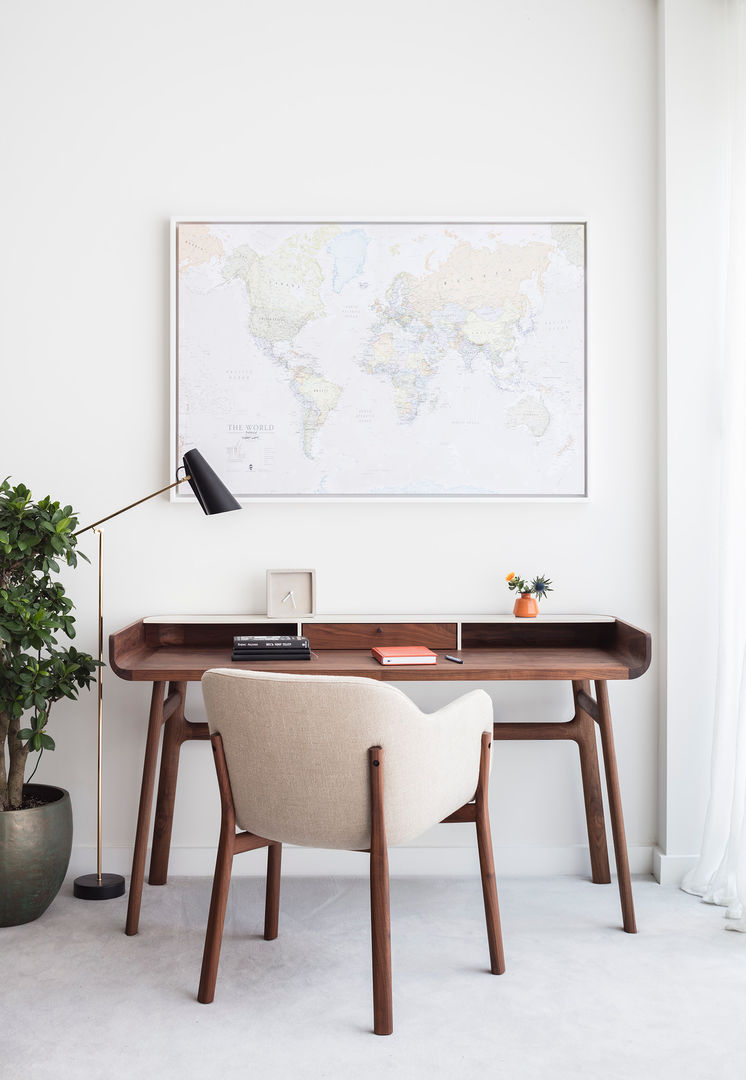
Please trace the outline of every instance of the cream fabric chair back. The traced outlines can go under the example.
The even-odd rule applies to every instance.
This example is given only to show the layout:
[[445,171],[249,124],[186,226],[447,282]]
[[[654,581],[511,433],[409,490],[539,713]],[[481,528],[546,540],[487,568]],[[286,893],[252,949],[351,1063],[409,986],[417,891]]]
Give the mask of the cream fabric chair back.
[[370,847],[370,806],[368,748],[379,745],[385,749],[384,790],[385,821],[388,844],[398,844],[413,839],[472,799],[477,788],[482,732],[492,730],[492,703],[485,691],[474,691],[432,714],[425,714],[398,688],[364,678],[291,675],[217,668],[204,674],[202,684],[210,731],[222,736],[238,827],[274,841],[315,847],[363,850]]

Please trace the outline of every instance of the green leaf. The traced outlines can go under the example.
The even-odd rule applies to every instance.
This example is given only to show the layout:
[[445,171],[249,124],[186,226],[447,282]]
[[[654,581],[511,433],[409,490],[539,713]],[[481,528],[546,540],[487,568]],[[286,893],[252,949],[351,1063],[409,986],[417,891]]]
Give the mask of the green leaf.
[[35,502],[24,484],[14,485],[0,477],[0,669],[0,709],[22,727],[22,738],[27,749],[51,748],[45,728],[50,704],[64,697],[75,700],[82,689],[91,687],[98,664],[88,653],[59,647],[57,638],[64,634],[72,638],[75,628],[73,605],[58,577],[63,560],[69,567],[76,564],[74,531],[78,521],[71,506],[62,504],[47,495]]
[[44,749],[51,750],[55,750],[55,743],[53,739],[49,735],[45,733],[41,733],[40,737],[41,745]]

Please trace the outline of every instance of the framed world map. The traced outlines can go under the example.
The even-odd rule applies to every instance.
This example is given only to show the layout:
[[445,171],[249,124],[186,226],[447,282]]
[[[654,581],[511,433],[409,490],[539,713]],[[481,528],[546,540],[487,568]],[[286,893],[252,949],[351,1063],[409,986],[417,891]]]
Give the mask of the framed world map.
[[284,222],[173,220],[172,224],[172,467],[196,445],[239,499],[346,498],[413,499],[577,498],[586,496],[586,228],[583,222]]

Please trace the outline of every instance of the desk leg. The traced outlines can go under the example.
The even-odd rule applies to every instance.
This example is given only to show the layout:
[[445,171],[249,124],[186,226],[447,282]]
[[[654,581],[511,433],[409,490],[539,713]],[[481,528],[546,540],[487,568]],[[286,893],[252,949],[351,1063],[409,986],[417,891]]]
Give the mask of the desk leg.
[[181,695],[180,703],[171,716],[166,720],[162,748],[159,780],[148,883],[152,885],[164,885],[167,881],[167,877],[175,798],[181,745],[187,735],[185,713],[186,682],[178,682],[169,684],[169,693],[177,692]]
[[607,686],[605,681],[595,681],[598,712],[597,720],[601,736],[615,856],[622,910],[624,931],[628,933],[637,933],[629,866],[624,822]]
[[590,690],[589,682],[573,681],[572,685],[575,708],[575,738],[579,751],[591,865],[592,877],[593,882],[607,884],[611,882],[603,801],[596,743],[595,727],[591,716],[583,710],[578,698],[579,692],[583,689],[587,694]]
[[130,936],[137,934],[138,930],[148,837],[160,733],[163,722],[165,682],[155,682],[153,686],[144,760],[129,896],[125,933]]

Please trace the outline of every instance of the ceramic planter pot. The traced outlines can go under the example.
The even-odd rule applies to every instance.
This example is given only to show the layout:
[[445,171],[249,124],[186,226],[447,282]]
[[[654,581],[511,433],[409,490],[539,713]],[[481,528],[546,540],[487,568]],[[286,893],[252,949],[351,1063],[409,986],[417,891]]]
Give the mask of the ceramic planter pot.
[[529,593],[523,593],[515,601],[513,612],[514,616],[519,617],[536,617],[538,614],[538,601]]
[[48,908],[60,889],[69,863],[72,844],[72,813],[70,795],[65,789],[32,783],[24,788],[24,794],[34,794],[53,800],[34,808],[0,813],[0,927],[18,925],[35,920]]

